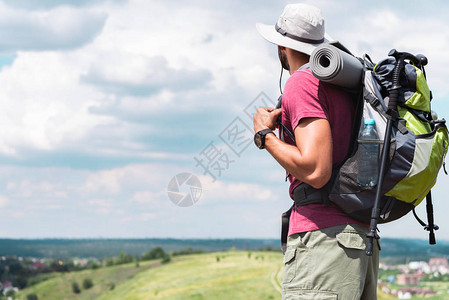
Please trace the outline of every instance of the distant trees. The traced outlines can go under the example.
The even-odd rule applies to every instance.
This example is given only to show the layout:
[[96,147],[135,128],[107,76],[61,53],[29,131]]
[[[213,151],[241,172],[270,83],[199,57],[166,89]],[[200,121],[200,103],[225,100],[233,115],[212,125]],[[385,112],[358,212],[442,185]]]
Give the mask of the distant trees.
[[104,258],[104,265],[110,266],[128,263],[135,262],[136,267],[140,267],[140,261],[144,261],[161,259],[161,263],[165,264],[171,261],[171,257],[174,256],[184,255],[199,254],[205,253],[205,251],[200,249],[196,249],[188,248],[183,250],[175,251],[170,254],[164,251],[163,247],[156,247],[145,253],[140,257],[137,255],[133,256],[124,252],[120,252],[119,257],[114,257]]
[[143,255],[141,259],[143,261],[147,260],[162,259],[161,263],[165,264],[171,261],[171,259],[170,255],[165,252],[162,247],[156,247],[151,250]]
[[172,254],[172,256],[186,255],[197,254],[201,254],[205,252],[204,250],[198,249],[187,248],[187,249],[182,250],[178,251],[174,251]]
[[167,254],[163,249],[162,247],[156,247],[151,250],[143,255],[142,258],[143,262],[145,260],[150,260],[159,259],[163,258],[167,256]]
[[85,290],[86,288],[86,290],[91,288],[93,287],[93,283],[92,279],[88,278],[85,278],[83,281],[82,285]]
[[8,290],[5,295],[8,299],[9,297],[13,299],[15,298],[15,294],[16,294],[14,290]]
[[[92,279],[88,278],[85,278],[82,283],[82,288],[86,290],[92,288],[94,284],[93,283]],[[74,281],[73,283],[72,281],[72,292],[75,294],[79,294],[81,293],[81,289],[78,283],[79,282]]]
[[110,257],[112,258],[107,258],[105,259],[105,263],[107,267],[112,266],[115,264],[114,259],[115,258]]
[[81,293],[81,290],[78,283],[76,282],[72,282],[72,289],[73,293],[77,294]]
[[171,261],[171,257],[170,255],[166,255],[166,257],[165,255],[161,262],[162,264],[166,264],[170,262]]
[[26,298],[28,300],[38,300],[38,296],[35,294],[28,294]]
[[[128,263],[135,262],[136,267],[140,267],[140,261],[144,261],[160,259],[163,264],[167,263],[171,261],[171,256],[167,253],[166,253],[162,247],[156,247],[145,253],[139,258],[138,254],[133,257],[133,256],[124,252],[120,252],[119,257],[113,258],[115,257],[105,258],[104,261],[105,265],[109,267],[110,266],[124,264]],[[181,251],[176,255],[186,254],[190,254],[194,252],[201,253],[196,250],[192,250],[190,247],[189,249]]]
[[133,256],[124,252],[120,252],[119,256],[115,258],[114,257],[106,258],[105,260],[105,264],[107,267],[115,265],[119,265],[133,262]]
[[67,263],[62,260],[53,260],[50,265],[51,270],[52,270],[56,272],[70,272],[69,267],[73,267],[73,263]]
[[129,263],[133,261],[133,256],[125,253],[126,252],[120,252],[120,254],[116,261],[115,262],[116,265]]

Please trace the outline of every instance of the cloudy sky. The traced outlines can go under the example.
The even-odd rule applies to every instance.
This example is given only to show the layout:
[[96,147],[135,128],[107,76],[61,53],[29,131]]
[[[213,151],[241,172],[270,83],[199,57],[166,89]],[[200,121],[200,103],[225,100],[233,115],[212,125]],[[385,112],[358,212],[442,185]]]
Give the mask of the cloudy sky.
[[[176,0],[170,1],[126,0],[2,0],[0,8],[0,237],[36,238],[51,237],[79,237],[278,238],[280,230],[280,214],[291,205],[283,171],[268,154],[255,148],[251,141],[251,114],[255,106],[274,103],[279,95],[278,79],[280,68],[275,47],[262,39],[255,30],[256,21],[274,25],[287,1],[235,1]],[[429,59],[428,80],[435,98],[433,106],[441,116],[449,116],[448,57],[449,41],[448,3],[443,1],[377,1],[375,6],[366,1],[320,1],[311,1],[323,10],[329,35],[342,42],[358,56],[368,52],[374,60],[383,59],[391,48],[426,54]],[[167,191],[175,176],[183,173],[194,174],[202,185],[199,202],[189,207],[176,206],[170,199]],[[449,176],[441,176],[434,191],[436,222],[441,228],[436,237],[449,240],[449,220],[446,216],[449,206]],[[381,227],[381,236],[428,238],[411,215],[402,220]]]

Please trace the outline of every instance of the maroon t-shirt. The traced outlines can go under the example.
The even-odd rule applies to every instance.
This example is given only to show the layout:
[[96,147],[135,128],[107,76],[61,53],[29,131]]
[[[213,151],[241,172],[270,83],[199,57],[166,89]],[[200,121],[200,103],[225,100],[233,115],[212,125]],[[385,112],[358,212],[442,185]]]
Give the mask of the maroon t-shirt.
[[[354,115],[354,106],[352,100],[348,94],[340,89],[329,84],[320,81],[312,75],[311,71],[307,68],[303,68],[293,73],[285,85],[282,101],[282,122],[292,133],[303,118],[312,117],[325,119],[329,121],[332,135],[332,161],[334,167],[343,161],[348,151],[351,132],[351,128]],[[296,233],[309,231],[344,224],[358,223],[339,210],[335,205],[325,207],[321,204],[313,204],[305,206],[295,206],[290,217],[289,235]],[[289,194],[293,199],[293,191],[301,182],[292,176],[289,176],[290,184]],[[284,133],[284,138],[286,142],[293,145],[293,141]]]

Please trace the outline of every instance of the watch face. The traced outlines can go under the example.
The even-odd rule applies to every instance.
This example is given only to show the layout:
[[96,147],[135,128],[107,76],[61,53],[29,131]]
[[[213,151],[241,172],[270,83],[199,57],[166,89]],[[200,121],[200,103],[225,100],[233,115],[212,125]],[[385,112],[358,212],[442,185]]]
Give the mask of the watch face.
[[256,133],[254,137],[254,141],[256,145],[256,146],[260,148],[262,145],[262,136],[258,133],[257,134]]

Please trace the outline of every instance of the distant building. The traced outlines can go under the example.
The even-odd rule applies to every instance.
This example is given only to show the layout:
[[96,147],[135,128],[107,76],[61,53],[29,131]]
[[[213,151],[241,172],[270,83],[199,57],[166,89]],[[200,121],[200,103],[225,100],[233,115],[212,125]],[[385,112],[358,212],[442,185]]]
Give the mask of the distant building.
[[3,295],[5,295],[9,292],[7,291],[13,290],[16,294],[19,291],[18,288],[14,287],[13,286],[11,282],[10,281],[6,281],[4,284],[3,289]]
[[379,269],[388,270],[389,268],[389,266],[384,262],[380,262],[379,265]]
[[419,274],[398,274],[397,277],[397,284],[402,285],[418,285],[421,277],[425,276],[426,275],[421,273]]
[[412,299],[412,294],[410,292],[406,291],[399,290],[398,295],[397,293],[398,299]]
[[446,258],[431,258],[429,261],[429,272],[431,273],[435,273],[437,272],[441,274],[445,274],[449,273],[449,268],[448,259]]
[[87,265],[88,261],[88,259],[74,259],[73,261],[73,265],[75,266],[79,266],[77,265],[84,267]]
[[46,265],[42,263],[38,262],[34,263],[30,266],[31,271],[32,270],[41,270],[46,268]]
[[11,281],[5,281],[3,284],[3,288],[5,289],[10,288],[14,287],[13,286]]
[[409,263],[408,266],[409,269],[414,271],[414,273],[429,273],[430,271],[429,265],[427,262],[423,261],[413,261]]

